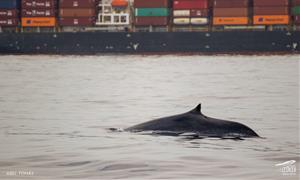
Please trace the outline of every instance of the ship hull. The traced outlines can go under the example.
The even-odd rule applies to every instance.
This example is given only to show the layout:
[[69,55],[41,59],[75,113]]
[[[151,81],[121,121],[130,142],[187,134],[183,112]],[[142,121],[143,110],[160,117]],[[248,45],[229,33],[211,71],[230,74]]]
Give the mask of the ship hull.
[[0,54],[76,54],[87,55],[91,54],[118,53],[134,54],[151,53],[236,53],[240,54],[247,53],[300,53],[300,31],[294,31],[290,32],[284,31],[275,31],[271,32],[261,31],[231,31],[229,32],[137,32],[133,33],[121,32],[102,32],[52,33],[0,33]]

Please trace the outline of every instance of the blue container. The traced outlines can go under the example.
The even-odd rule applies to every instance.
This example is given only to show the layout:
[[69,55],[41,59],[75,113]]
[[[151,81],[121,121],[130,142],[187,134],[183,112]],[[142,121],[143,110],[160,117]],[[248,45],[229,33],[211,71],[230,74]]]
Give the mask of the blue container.
[[22,0],[0,0],[0,9],[12,9],[19,8],[20,6],[20,1]]

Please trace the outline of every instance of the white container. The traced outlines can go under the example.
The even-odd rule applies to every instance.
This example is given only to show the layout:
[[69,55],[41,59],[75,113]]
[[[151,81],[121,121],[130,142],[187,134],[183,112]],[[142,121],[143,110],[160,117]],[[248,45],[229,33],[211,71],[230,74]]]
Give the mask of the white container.
[[190,24],[190,18],[174,18],[173,21],[174,24],[177,25],[186,25]]
[[189,17],[190,15],[190,10],[173,10],[173,16],[176,17]]
[[208,24],[208,18],[191,18],[191,24],[196,25],[204,25]]

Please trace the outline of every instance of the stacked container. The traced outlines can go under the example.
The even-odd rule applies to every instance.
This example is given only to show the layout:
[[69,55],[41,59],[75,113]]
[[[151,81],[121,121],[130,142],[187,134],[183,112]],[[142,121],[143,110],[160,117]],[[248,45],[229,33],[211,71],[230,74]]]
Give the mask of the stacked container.
[[18,26],[19,21],[19,17],[18,12],[19,4],[20,0],[0,0],[0,27],[14,27]]
[[292,13],[294,21],[294,24],[298,26],[300,25],[300,0],[293,0],[292,3]]
[[174,0],[173,3],[173,21],[172,21],[174,25],[204,25],[208,24],[209,11],[208,6],[208,0]]
[[285,25],[289,24],[289,7],[288,9],[289,4],[289,0],[254,0],[253,5],[254,5],[253,12],[253,24],[256,25]]
[[22,23],[22,27],[55,27],[56,23],[56,14],[57,4],[56,0],[22,0],[22,14],[21,12],[22,17],[21,19]]
[[62,26],[94,26],[95,24],[96,15],[97,1],[95,0],[60,0],[59,3],[59,24]]
[[134,3],[135,13],[134,24],[137,26],[166,26],[168,25],[169,15],[169,4],[170,6],[169,0],[135,0]]
[[214,0],[213,3],[213,17],[214,15],[213,21],[213,25],[248,25],[249,21],[249,0]]

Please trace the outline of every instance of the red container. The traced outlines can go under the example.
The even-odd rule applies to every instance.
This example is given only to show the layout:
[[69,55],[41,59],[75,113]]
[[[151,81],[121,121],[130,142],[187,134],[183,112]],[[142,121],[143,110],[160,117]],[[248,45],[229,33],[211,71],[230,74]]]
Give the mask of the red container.
[[292,6],[300,6],[300,0],[292,0]]
[[206,0],[174,0],[173,3],[173,8],[174,10],[187,9],[207,9],[208,7],[208,1]]
[[0,18],[3,17],[16,17],[17,15],[17,10],[15,9],[0,9]]
[[22,9],[52,9],[56,7],[56,1],[54,0],[22,0]]
[[14,18],[4,18],[0,17],[0,27],[8,27],[13,26],[11,27],[16,26],[17,26],[19,21],[17,20],[19,19],[12,17]]
[[248,15],[248,8],[214,8],[213,13],[214,17],[247,17]]
[[60,18],[59,20],[59,24],[62,26],[94,26],[95,22],[95,19],[91,17],[81,17],[75,18],[69,17],[67,18]]
[[207,17],[208,15],[208,10],[206,9],[192,9],[190,12],[190,16],[193,17]]
[[60,17],[92,17],[96,15],[95,9],[88,8],[80,9],[74,8],[71,8],[67,9],[60,9],[59,12]]
[[275,7],[254,7],[253,12],[254,15],[287,15],[289,14],[288,7],[282,7],[279,6]]
[[96,6],[96,0],[60,0],[59,3],[59,7],[62,8],[95,8]]
[[165,8],[169,7],[169,0],[134,0],[134,7],[137,8]]
[[300,15],[296,16],[294,16],[294,24],[299,25],[300,25]]
[[278,6],[288,6],[289,4],[289,0],[254,0],[254,7],[266,7],[273,6],[271,7]]
[[233,8],[248,7],[249,5],[249,0],[214,0],[213,5],[216,8]]
[[168,25],[168,17],[135,17],[134,22],[136,26],[151,26],[149,25],[156,26],[164,26]]
[[55,15],[55,10],[53,9],[44,10],[40,9],[34,10],[29,10],[23,9],[22,12],[22,17],[54,17]]

